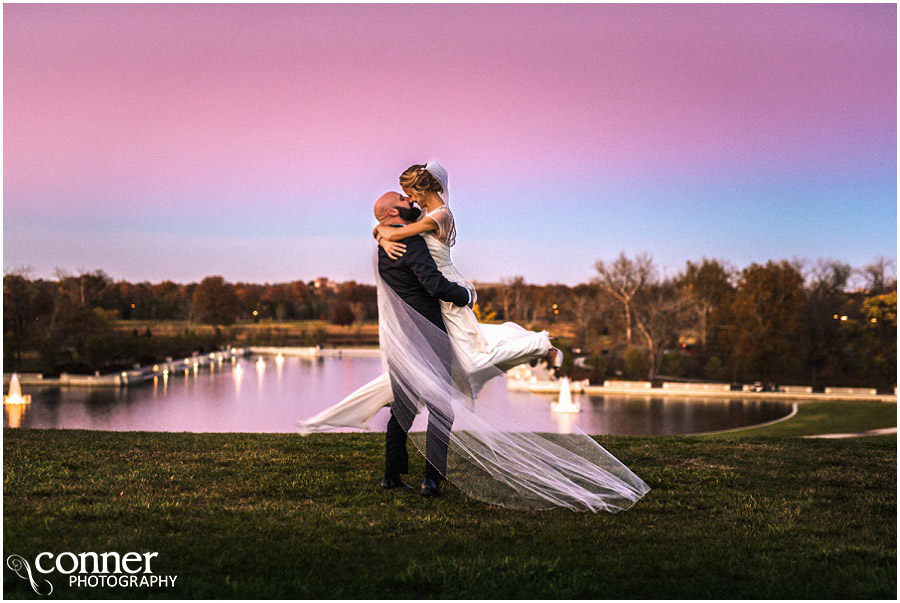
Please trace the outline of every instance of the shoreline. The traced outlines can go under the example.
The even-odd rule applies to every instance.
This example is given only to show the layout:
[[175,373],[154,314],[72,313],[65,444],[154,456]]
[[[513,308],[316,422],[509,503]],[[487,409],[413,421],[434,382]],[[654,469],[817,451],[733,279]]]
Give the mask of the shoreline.
[[[184,371],[195,370],[213,363],[221,363],[225,360],[234,361],[239,357],[255,354],[263,356],[278,355],[314,359],[326,357],[338,358],[369,357],[380,357],[380,350],[376,347],[348,347],[326,348],[319,346],[248,346],[240,348],[232,347],[209,354],[197,355],[177,360],[173,360],[119,373],[99,375],[69,375],[64,373],[58,378],[44,378],[41,374],[19,373],[19,384],[28,386],[65,387],[122,387],[132,384],[139,384],[167,374],[174,376]],[[648,382],[622,382],[622,387],[580,384],[573,383],[572,392],[587,395],[620,395],[643,398],[662,397],[675,397],[710,398],[714,401],[723,401],[730,398],[753,399],[772,399],[784,401],[836,401],[845,400],[883,402],[897,402],[897,394],[888,394],[845,392],[757,392],[737,390],[709,389],[709,384],[698,384],[696,388],[679,382],[677,389],[670,387],[650,387]],[[510,389],[521,389],[538,394],[558,394],[560,390],[559,382],[542,381]],[[11,373],[4,373],[4,387],[8,387],[11,377]],[[729,384],[714,384],[723,388]],[[867,389],[863,388],[835,388],[840,389]]]

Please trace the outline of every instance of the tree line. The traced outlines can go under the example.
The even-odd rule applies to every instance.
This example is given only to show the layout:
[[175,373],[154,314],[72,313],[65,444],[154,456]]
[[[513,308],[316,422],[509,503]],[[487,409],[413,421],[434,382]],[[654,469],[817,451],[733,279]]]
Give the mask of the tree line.
[[[863,385],[891,389],[896,379],[896,278],[893,262],[882,257],[858,269],[837,260],[799,261],[770,261],[737,269],[718,259],[691,260],[674,276],[663,275],[647,253],[629,257],[623,252],[616,259],[596,261],[594,278],[577,286],[528,284],[521,276],[493,284],[478,284],[478,317],[485,321],[514,321],[529,329],[543,329],[555,324],[569,326],[571,348],[580,348],[593,379],[617,378],[650,379],[666,378],[807,384],[814,387]],[[132,345],[132,356],[159,357],[161,348],[178,355],[190,347],[208,348],[227,343],[227,334],[217,329],[215,338],[198,339],[187,332],[183,337],[140,342],[114,335],[111,326],[115,320],[185,321],[226,327],[244,321],[325,320],[340,326],[377,320],[376,287],[352,282],[337,283],[324,279],[275,284],[231,283],[216,275],[190,284],[115,281],[100,270],[73,275],[58,272],[55,279],[33,279],[25,269],[4,275],[4,370],[21,370],[23,355],[41,356],[44,365],[57,367],[80,361],[92,366],[114,367],[117,352]]]
[[[375,320],[377,309],[375,287],[349,282],[339,284],[323,279],[276,284],[229,283],[219,276],[208,277],[197,283],[182,284],[166,281],[158,283],[115,281],[101,270],[73,275],[58,272],[55,279],[32,279],[26,269],[4,274],[4,371],[21,370],[26,366],[52,374],[61,372],[111,371],[159,361],[168,356],[190,355],[193,351],[206,352],[229,343],[233,330],[223,329],[240,321],[289,321],[318,319],[342,325]],[[186,321],[190,323],[216,325],[214,335],[203,334],[189,328],[179,335],[155,336],[147,329],[141,334],[136,328],[131,337],[114,328],[116,321]]]
[[662,276],[648,253],[630,257],[623,253],[613,260],[595,262],[596,276],[589,282],[574,287],[529,285],[521,278],[509,279],[494,287],[479,288],[479,300],[495,319],[510,320],[532,329],[557,321],[571,325],[574,336],[573,344],[589,355],[594,379],[614,378],[649,379],[666,378],[809,385],[815,388],[826,386],[867,386],[890,390],[896,384],[896,326],[897,284],[893,263],[882,257],[859,269],[837,260],[799,261],[770,261],[738,270],[717,259],[691,261],[675,276]]

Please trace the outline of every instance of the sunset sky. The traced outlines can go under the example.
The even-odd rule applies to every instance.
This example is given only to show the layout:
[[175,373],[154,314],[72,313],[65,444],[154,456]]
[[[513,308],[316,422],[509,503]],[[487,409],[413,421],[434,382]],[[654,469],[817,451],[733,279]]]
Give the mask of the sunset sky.
[[860,266],[880,255],[896,258],[897,182],[896,5],[6,5],[4,13],[4,271],[29,265],[37,276],[52,277],[54,270],[103,270],[116,279],[189,282],[220,274],[230,281],[279,282],[323,276],[372,283],[372,203],[385,190],[399,190],[398,175],[409,165],[437,158],[448,170],[458,238],[453,257],[464,275],[486,282],[522,274],[529,282],[574,284],[590,279],[595,260],[647,251],[670,275],[703,256],[720,258],[740,267],[770,259],[829,257]]

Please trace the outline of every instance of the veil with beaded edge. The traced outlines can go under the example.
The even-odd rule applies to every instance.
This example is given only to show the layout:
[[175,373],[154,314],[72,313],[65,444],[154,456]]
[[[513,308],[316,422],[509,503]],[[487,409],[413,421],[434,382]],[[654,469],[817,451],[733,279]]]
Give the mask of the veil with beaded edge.
[[[448,447],[446,479],[470,496],[487,503],[522,510],[542,510],[562,507],[577,511],[621,511],[629,508],[650,490],[645,483],[588,435],[576,427],[571,434],[533,433],[518,425],[514,419],[492,410],[489,403],[472,404],[472,390],[461,366],[464,362],[455,357],[447,335],[402,300],[379,276],[376,249],[375,267],[378,301],[380,344],[384,369],[390,374],[391,382],[405,394],[406,403],[395,396],[391,404],[397,414],[420,414],[419,420],[434,410],[453,421],[440,421],[429,437],[436,437]],[[426,454],[426,432],[412,430],[410,425],[407,433],[422,455]],[[483,379],[506,378],[503,371],[491,366]],[[399,404],[410,404],[415,408],[395,408]]]

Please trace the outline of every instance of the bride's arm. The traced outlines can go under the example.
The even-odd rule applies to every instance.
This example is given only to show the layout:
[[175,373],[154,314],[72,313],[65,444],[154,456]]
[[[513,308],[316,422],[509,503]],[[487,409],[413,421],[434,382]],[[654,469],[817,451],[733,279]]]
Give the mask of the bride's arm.
[[382,247],[389,258],[396,260],[403,256],[406,251],[406,246],[404,243],[397,241],[392,241],[382,236],[376,226],[372,232],[373,236],[381,247]]
[[377,226],[375,230],[381,235],[382,239],[389,241],[396,241],[401,239],[431,231],[438,230],[438,223],[428,215],[420,221],[397,228],[381,225]]
[[373,230],[372,233],[379,245],[382,247],[389,258],[396,260],[403,256],[406,251],[406,245],[398,241],[392,241],[385,237],[383,237],[376,226]]

